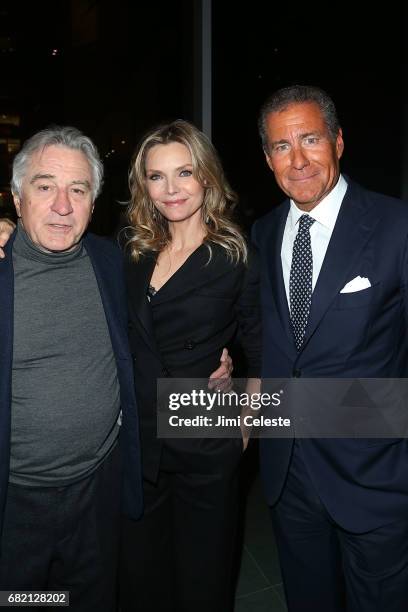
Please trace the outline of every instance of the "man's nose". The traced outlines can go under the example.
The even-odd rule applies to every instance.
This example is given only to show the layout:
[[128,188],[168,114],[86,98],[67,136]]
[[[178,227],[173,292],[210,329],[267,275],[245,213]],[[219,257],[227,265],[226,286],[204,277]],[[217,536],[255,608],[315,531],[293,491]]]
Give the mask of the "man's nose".
[[293,166],[297,169],[301,170],[302,169],[310,163],[307,156],[305,152],[301,146],[297,146],[292,149],[292,166]]
[[64,216],[70,214],[73,210],[71,203],[67,194],[65,190],[61,189],[62,190],[58,190],[56,197],[52,205],[51,209],[59,215]]

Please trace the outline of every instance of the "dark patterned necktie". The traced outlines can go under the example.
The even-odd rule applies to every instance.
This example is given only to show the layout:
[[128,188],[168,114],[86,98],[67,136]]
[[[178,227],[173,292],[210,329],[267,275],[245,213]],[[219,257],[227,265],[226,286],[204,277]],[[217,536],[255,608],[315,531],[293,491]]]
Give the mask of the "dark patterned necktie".
[[315,220],[307,214],[303,214],[300,218],[298,232],[294,241],[289,282],[289,291],[290,311],[294,337],[296,348],[299,352],[302,346],[311,304],[312,288],[313,263],[311,246],[310,229]]

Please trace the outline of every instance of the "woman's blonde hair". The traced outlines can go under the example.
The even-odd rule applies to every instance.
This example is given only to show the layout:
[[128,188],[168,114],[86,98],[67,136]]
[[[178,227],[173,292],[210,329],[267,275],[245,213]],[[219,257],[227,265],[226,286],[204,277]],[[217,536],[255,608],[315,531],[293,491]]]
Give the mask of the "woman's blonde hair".
[[201,209],[203,223],[206,229],[205,243],[208,247],[211,255],[211,244],[217,244],[225,249],[232,262],[247,261],[247,248],[245,240],[239,228],[231,219],[232,211],[236,202],[236,196],[227,182],[216,150],[206,135],[189,122],[182,120],[177,120],[171,123],[162,125],[149,131],[139,144],[133,157],[129,177],[129,183],[131,195],[127,213],[130,225],[127,229],[127,245],[133,258],[137,260],[147,251],[160,251],[171,242],[168,222],[155,207],[147,189],[145,165],[148,152],[152,147],[177,142],[187,146],[192,159],[193,177],[204,187],[204,200]]

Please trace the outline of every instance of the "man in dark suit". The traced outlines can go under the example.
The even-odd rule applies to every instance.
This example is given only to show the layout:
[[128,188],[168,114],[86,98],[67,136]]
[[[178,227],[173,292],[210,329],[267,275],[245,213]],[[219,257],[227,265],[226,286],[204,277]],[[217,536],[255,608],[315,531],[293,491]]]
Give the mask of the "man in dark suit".
[[[261,254],[264,339],[263,376],[285,378],[406,378],[408,360],[407,330],[408,234],[408,206],[398,200],[367,191],[340,174],[339,161],[343,151],[343,139],[333,102],[325,92],[315,87],[293,86],[278,91],[266,101],[261,111],[259,126],[266,160],[278,184],[288,197],[282,205],[254,224],[253,238]],[[402,612],[408,608],[408,447],[405,439],[317,439],[261,440],[261,469],[268,503],[271,507],[289,610],[293,612],[370,611]]]
[[19,222],[0,262],[0,519],[2,526],[0,562],[0,590],[54,590],[70,592],[70,608],[79,612],[113,612],[116,608],[116,572],[121,488],[123,512],[136,519],[140,515],[142,506],[138,426],[131,354],[128,347],[126,302],[120,250],[108,241],[89,234],[84,237],[102,181],[103,170],[97,151],[90,139],[74,128],[52,128],[38,133],[26,142],[14,161],[12,189]]

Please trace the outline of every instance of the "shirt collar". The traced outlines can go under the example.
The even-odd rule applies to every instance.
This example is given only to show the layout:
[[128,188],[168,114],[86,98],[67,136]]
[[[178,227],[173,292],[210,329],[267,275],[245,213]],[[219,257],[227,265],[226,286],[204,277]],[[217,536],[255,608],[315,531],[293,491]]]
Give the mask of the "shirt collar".
[[[309,212],[310,216],[327,228],[332,232],[348,185],[346,181],[341,174],[338,181],[335,186],[323,200],[314,208]],[[288,217],[289,226],[290,230],[294,230],[300,218],[305,212],[297,207],[293,200],[290,200],[290,209]]]

